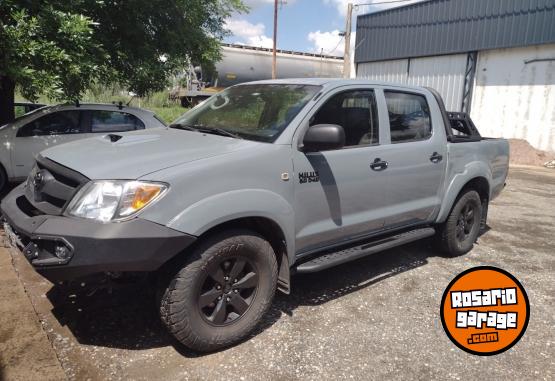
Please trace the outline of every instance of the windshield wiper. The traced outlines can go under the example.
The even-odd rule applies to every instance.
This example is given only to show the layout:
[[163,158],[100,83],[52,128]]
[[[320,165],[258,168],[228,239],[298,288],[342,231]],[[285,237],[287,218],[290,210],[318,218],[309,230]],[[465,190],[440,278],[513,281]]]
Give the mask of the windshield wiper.
[[184,124],[178,123],[173,123],[175,124],[170,124],[169,127],[170,128],[185,130],[192,131],[200,131],[194,126],[192,126]]
[[243,139],[243,138],[236,134],[221,128],[213,127],[194,126],[199,131],[209,133],[215,133],[224,136],[232,137],[238,139]]
[[224,129],[215,127],[210,127],[199,125],[189,125],[180,123],[171,124],[169,127],[172,128],[185,130],[199,132],[214,134],[231,137],[238,139],[244,139],[236,134],[228,131]]

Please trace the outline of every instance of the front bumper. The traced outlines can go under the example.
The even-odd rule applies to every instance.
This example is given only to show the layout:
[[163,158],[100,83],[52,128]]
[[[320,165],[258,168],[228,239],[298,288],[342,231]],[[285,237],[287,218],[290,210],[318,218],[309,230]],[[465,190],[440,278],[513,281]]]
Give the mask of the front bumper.
[[78,218],[31,213],[25,210],[24,184],[13,190],[1,203],[0,210],[7,228],[16,234],[7,233],[13,245],[20,249],[39,274],[52,281],[68,280],[100,272],[120,272],[155,271],[167,261],[188,247],[195,241],[195,237],[143,219],[137,218],[124,222],[105,224]]

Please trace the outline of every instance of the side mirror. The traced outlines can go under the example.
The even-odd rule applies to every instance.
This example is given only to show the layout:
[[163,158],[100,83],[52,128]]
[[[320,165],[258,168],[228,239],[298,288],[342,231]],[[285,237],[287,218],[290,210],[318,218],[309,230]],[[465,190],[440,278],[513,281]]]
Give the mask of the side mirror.
[[303,152],[315,152],[319,151],[341,149],[345,144],[345,133],[343,127],[333,124],[317,124],[309,127],[304,137],[303,144]]

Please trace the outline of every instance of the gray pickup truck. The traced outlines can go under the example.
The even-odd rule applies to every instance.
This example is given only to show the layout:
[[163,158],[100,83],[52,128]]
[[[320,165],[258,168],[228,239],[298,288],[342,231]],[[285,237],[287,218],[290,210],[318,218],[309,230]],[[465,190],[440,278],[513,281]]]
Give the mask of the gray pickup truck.
[[482,138],[466,114],[446,113],[442,100],[434,90],[358,80],[298,79],[247,83],[229,88],[189,111],[169,127],[107,135],[50,148],[37,157],[35,166],[25,183],[14,189],[1,203],[4,227],[13,245],[19,247],[38,273],[53,281],[72,279],[95,273],[149,272],[155,274],[161,319],[173,335],[185,345],[199,351],[210,351],[237,343],[249,334],[270,306],[276,289],[289,293],[291,274],[316,272],[390,248],[434,235],[440,248],[449,255],[461,255],[471,250],[486,220],[488,203],[502,191],[508,173],[509,149],[507,140]]

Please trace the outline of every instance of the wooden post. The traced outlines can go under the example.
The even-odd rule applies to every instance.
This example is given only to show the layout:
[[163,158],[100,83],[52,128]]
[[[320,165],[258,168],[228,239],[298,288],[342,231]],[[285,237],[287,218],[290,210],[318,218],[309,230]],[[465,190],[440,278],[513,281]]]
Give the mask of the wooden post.
[[351,57],[350,50],[351,28],[351,22],[352,18],[353,4],[349,2],[348,6],[346,18],[345,40],[344,59],[344,67],[343,74],[344,78],[350,78],[351,74]]
[[274,19],[273,40],[273,47],[272,68],[272,79],[276,79],[277,75],[276,49],[277,41],[277,31],[278,9],[278,1],[280,0],[274,0]]

